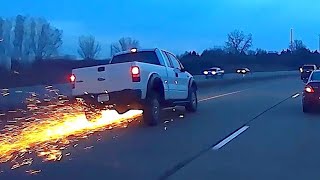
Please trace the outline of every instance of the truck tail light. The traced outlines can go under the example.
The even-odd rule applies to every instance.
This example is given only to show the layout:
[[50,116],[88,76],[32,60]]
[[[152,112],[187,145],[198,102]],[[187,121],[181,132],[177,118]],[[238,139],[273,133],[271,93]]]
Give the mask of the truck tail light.
[[70,76],[70,81],[72,85],[72,89],[76,88],[75,87],[76,76],[73,74]]
[[70,81],[73,82],[75,82],[76,78],[74,74],[73,73],[70,77]]
[[313,88],[311,87],[313,86],[309,86],[309,85],[305,87],[305,92],[310,93],[314,93],[315,92]]
[[132,66],[131,69],[132,81],[135,82],[140,82],[141,78],[140,77],[140,68],[137,66]]

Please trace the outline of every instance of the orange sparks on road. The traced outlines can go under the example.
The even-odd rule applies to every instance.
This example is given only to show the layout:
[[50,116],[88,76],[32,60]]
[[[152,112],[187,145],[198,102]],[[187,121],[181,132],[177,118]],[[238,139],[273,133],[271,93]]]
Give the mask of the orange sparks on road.
[[[13,126],[9,126],[0,132],[0,163],[11,162],[15,163],[11,168],[14,169],[24,165],[29,165],[32,163],[32,159],[26,159],[23,156],[34,153],[45,161],[60,161],[63,157],[62,149],[63,150],[70,146],[74,147],[73,143],[78,141],[78,139],[85,138],[96,132],[108,130],[114,127],[126,127],[128,123],[142,115],[142,111],[138,110],[130,111],[121,115],[113,110],[106,110],[102,112],[102,117],[93,121],[88,121],[83,112],[83,106],[76,104],[62,105],[67,101],[58,100],[59,102],[54,104],[43,106],[38,105],[40,101],[33,95],[33,99],[28,99],[29,102],[35,102],[28,105],[30,111],[32,115],[19,120],[21,124]],[[18,159],[24,159],[22,162],[18,162]]]

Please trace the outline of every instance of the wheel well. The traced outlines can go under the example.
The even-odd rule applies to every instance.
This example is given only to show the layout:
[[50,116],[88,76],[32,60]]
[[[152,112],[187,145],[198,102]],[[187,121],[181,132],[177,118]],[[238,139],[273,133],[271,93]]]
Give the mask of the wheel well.
[[161,104],[165,99],[163,82],[162,81],[159,77],[154,77],[156,78],[151,79],[148,85],[147,97],[149,97],[150,93],[154,93],[154,92],[158,94],[160,99]]
[[197,85],[195,81],[191,80],[191,86],[189,87],[194,88],[196,89],[194,90],[198,90],[198,89]]

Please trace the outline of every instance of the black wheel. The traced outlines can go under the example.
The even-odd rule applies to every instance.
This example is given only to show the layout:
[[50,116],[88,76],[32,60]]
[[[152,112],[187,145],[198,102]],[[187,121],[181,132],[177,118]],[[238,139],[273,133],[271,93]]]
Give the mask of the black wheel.
[[310,105],[308,105],[304,103],[303,104],[303,112],[306,113],[310,113],[311,112],[311,108]]
[[154,126],[158,125],[160,122],[160,116],[161,108],[159,100],[159,96],[155,93],[151,93],[153,94],[150,94],[146,101],[144,109],[143,116],[144,121],[147,125]]
[[195,88],[191,87],[189,90],[188,103],[185,107],[188,112],[195,112],[197,111],[198,101],[197,96],[197,92]]

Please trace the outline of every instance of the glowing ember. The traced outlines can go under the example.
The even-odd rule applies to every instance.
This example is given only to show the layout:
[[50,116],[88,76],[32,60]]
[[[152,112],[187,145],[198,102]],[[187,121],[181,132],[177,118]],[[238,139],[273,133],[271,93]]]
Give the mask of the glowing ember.
[[27,170],[26,173],[33,175],[37,174],[41,172],[41,170]]
[[[14,163],[11,169],[15,169],[25,165],[29,165],[33,162],[32,158],[24,158],[25,155],[29,155],[33,153],[47,161],[60,161],[63,157],[62,151],[68,147],[73,143],[78,141],[78,139],[85,138],[94,133],[100,131],[108,130],[114,127],[127,127],[128,123],[142,114],[142,111],[138,110],[130,111],[120,116],[115,110],[108,110],[102,111],[102,117],[93,121],[88,121],[83,112],[83,107],[78,104],[70,104],[66,105],[67,100],[61,100],[64,98],[56,92],[59,92],[56,90],[52,90],[50,86],[48,86],[48,91],[53,92],[58,95],[58,98],[54,98],[52,99],[58,101],[52,104],[40,106],[41,102],[36,97],[36,93],[31,93],[31,97],[27,99],[28,105],[28,112],[32,114],[30,117],[19,117],[12,121],[10,125],[6,125],[4,130],[1,131],[0,136],[0,163],[10,162]],[[75,147],[79,144],[76,143],[70,147]],[[29,171],[30,175],[35,173],[33,171]],[[91,150],[91,146],[86,148]],[[19,123],[19,125],[11,125],[15,124]],[[69,152],[66,156],[70,156]]]

